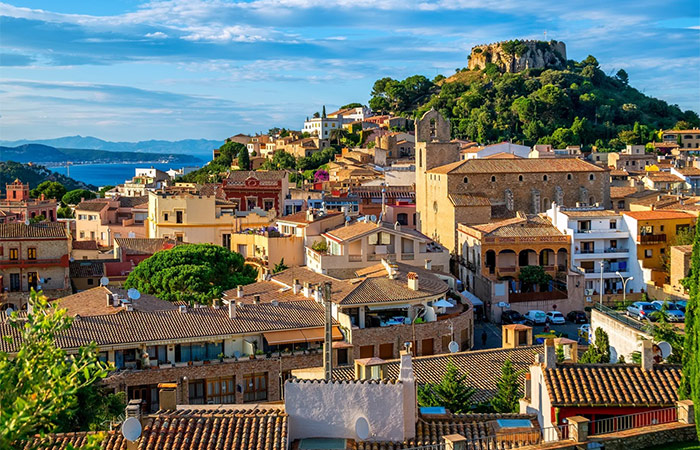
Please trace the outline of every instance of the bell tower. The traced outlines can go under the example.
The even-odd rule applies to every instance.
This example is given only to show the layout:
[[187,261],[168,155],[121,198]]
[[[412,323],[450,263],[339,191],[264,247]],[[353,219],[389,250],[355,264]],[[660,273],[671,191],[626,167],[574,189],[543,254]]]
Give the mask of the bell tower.
[[29,200],[29,184],[23,184],[18,178],[12,183],[6,184],[6,199],[11,202],[24,202]]

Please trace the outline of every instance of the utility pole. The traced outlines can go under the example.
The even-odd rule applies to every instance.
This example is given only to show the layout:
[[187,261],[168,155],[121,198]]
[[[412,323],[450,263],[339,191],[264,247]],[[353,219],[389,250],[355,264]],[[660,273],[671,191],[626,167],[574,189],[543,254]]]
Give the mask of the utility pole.
[[600,304],[602,307],[603,303],[603,288],[604,290],[603,283],[604,261],[604,260],[600,260],[600,269],[601,273],[600,280],[600,284],[599,288],[600,294]]
[[325,311],[325,334],[324,338],[323,361],[325,380],[332,381],[332,315],[331,292],[332,284],[329,280],[324,283],[323,296]]

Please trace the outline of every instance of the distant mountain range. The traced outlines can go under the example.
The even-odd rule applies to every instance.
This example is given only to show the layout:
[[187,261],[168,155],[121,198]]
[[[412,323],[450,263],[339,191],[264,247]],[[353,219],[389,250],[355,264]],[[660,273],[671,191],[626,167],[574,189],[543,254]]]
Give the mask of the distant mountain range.
[[12,141],[0,140],[0,145],[11,147],[21,146],[27,144],[41,144],[56,148],[87,149],[126,152],[150,153],[185,154],[199,156],[205,156],[206,161],[211,159],[212,150],[221,146],[223,141],[200,139],[191,139],[175,141],[155,140],[132,142],[112,142],[89,136],[84,136],[69,136],[52,139],[30,140],[20,140]]
[[155,152],[112,151],[80,148],[58,148],[42,144],[30,143],[12,147],[0,146],[0,161],[13,161],[21,163],[35,163],[47,165],[61,164],[70,161],[74,163],[143,163],[166,162],[187,164],[202,163],[201,159],[190,154]]

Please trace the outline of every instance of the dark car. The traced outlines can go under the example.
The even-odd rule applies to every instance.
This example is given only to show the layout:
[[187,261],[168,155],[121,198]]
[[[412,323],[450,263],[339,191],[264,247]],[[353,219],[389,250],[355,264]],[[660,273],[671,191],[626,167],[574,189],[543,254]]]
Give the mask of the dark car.
[[588,323],[588,318],[585,312],[583,311],[576,310],[569,312],[566,317],[568,321],[573,323],[578,324]]
[[523,315],[516,311],[511,310],[507,310],[502,312],[502,324],[524,324],[528,321]]

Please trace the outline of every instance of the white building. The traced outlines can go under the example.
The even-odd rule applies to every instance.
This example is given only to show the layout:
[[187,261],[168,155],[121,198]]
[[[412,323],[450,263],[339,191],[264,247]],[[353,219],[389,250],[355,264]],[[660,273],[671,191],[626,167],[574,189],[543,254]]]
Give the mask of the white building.
[[304,126],[301,133],[305,132],[323,139],[330,139],[332,130],[337,129],[341,129],[345,120],[341,114],[334,118],[324,117],[314,118],[308,119],[304,122]]
[[373,111],[367,106],[358,107],[341,109],[332,113],[328,114],[328,118],[335,118],[342,117],[345,123],[348,123],[358,121],[363,121],[368,118],[374,115]]
[[522,158],[528,158],[531,151],[530,147],[509,142],[503,142],[501,143],[493,144],[482,147],[470,147],[461,151],[461,159],[475,159],[484,158],[498,154],[510,154]]
[[627,278],[634,276],[627,284],[626,288],[628,292],[632,289],[636,291],[644,287],[642,274],[633,274],[632,268],[636,260],[636,247],[622,217],[612,210],[606,210],[601,207],[588,207],[564,208],[553,203],[547,214],[555,227],[572,237],[571,259],[570,263],[572,268],[577,268],[584,273],[585,287],[588,296],[601,293],[601,280],[605,292],[616,292],[623,287],[622,277]]

